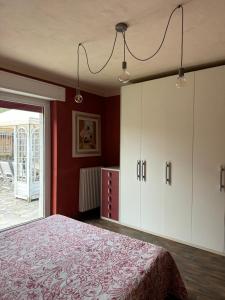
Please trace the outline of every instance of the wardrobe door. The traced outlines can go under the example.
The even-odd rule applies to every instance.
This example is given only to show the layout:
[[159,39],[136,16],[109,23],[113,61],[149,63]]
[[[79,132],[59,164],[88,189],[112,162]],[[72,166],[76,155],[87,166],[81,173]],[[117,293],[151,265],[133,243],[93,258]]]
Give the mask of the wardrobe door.
[[225,166],[225,139],[224,135],[225,129],[225,67],[219,67],[195,72],[195,96],[194,119],[195,128],[194,135],[193,192],[193,225],[192,229],[193,243],[208,248],[219,251],[224,251],[224,221],[225,203],[224,180],[224,172],[221,168]]
[[121,93],[121,142],[120,165],[120,222],[131,226],[138,227],[140,226],[140,183],[139,176],[140,170],[138,162],[140,161],[141,133],[141,94],[142,88],[141,84],[136,84],[124,87],[123,86]]
[[163,179],[164,187],[163,207],[164,211],[163,224],[164,235],[187,242],[191,242],[191,223],[192,201],[192,164],[193,142],[193,112],[194,90],[194,73],[185,74],[187,81],[187,86],[178,89],[175,85],[176,76],[170,77],[162,80],[163,90],[160,97],[164,97],[164,102],[165,118],[164,122],[165,128],[164,136],[165,142],[165,158],[163,162],[163,167],[164,175]]
[[[188,85],[178,90],[175,85],[176,76],[154,80],[143,84],[143,108],[142,112],[143,116],[142,135],[142,159],[146,161],[146,168],[147,172],[146,181],[142,183],[141,190],[141,213],[142,227],[153,232],[163,234],[167,236],[186,241],[190,241],[191,237],[191,214],[192,192],[192,148],[193,126],[193,97],[194,91],[193,74],[187,74]],[[166,172],[168,181],[166,183]]]
[[142,181],[141,188],[141,227],[145,230],[155,233],[163,234],[162,228],[163,222],[162,218],[163,216],[163,191],[164,185],[163,176],[163,163],[165,159],[165,112],[164,108],[165,102],[165,98],[161,83],[162,83],[162,80],[154,80],[143,83],[142,104],[142,159],[145,164],[143,167],[143,173],[145,170],[146,178]]

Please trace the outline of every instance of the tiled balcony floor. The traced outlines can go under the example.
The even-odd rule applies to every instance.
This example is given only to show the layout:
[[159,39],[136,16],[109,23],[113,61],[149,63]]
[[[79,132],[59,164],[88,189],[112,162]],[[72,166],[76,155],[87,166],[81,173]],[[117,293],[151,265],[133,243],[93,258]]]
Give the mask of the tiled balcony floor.
[[24,200],[15,198],[14,195],[13,191],[9,191],[0,187],[0,230],[26,222],[36,219],[40,217],[39,214],[39,202],[38,200],[30,202],[30,203]]

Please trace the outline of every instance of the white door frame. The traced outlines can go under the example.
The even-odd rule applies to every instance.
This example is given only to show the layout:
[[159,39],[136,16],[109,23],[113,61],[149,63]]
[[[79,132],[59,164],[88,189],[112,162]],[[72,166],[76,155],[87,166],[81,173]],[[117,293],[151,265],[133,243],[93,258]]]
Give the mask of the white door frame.
[[43,193],[44,209],[43,213],[44,217],[50,216],[51,182],[51,145],[50,122],[50,101],[44,100],[38,98],[32,97],[16,94],[4,92],[0,91],[0,100],[30,105],[42,107],[44,109],[43,128],[44,128],[43,133],[43,166],[44,170],[43,175]]

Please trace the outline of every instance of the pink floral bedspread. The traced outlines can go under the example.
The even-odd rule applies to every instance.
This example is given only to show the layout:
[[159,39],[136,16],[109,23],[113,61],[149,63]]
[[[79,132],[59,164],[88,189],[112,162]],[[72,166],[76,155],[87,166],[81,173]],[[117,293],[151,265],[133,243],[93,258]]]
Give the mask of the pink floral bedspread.
[[23,300],[28,299],[109,299],[149,299],[153,300],[164,299],[169,295],[173,295],[178,299],[186,299],[187,293],[177,268],[170,254],[162,248],[137,240],[70,219],[59,215],[55,215],[42,220],[38,221],[0,233],[0,299],[12,300],[19,299]]

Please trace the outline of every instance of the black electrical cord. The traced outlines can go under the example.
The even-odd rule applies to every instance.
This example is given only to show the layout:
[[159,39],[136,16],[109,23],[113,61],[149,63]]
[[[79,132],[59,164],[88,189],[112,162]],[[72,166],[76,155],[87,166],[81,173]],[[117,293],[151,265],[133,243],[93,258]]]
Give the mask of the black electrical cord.
[[80,88],[80,84],[79,69],[79,61],[80,59],[79,54],[79,50],[80,44],[79,42],[77,49],[77,81],[78,89]]
[[183,68],[183,43],[184,29],[184,10],[182,5],[178,6],[181,8],[182,16],[182,25],[181,40],[181,68]]
[[125,63],[126,59],[126,50],[125,37],[125,32],[123,32],[124,48],[123,50],[124,52],[124,58],[123,60]]
[[[124,41],[126,45],[126,47],[128,51],[131,55],[131,56],[137,60],[142,61],[146,61],[151,59],[159,52],[162,47],[165,40],[169,25],[172,17],[174,13],[178,8],[182,8],[182,33],[183,31],[183,6],[181,5],[179,5],[172,11],[169,17],[166,28],[164,33],[163,38],[157,50],[150,56],[146,58],[139,58],[134,54],[133,54],[128,45],[125,36],[125,35],[123,32]],[[181,44],[182,51],[181,56],[182,58],[183,48],[183,33],[182,35],[182,46]],[[181,60],[182,62],[182,59]]]
[[[100,69],[96,71],[92,71],[91,67],[90,67],[87,51],[85,47],[82,43],[79,43],[78,48],[78,58],[79,56],[79,49],[81,46],[84,50],[86,58],[88,68],[90,72],[90,73],[95,74],[97,74],[101,72],[107,65],[111,59],[112,56],[114,52],[116,42],[117,38],[117,32],[116,32],[114,40],[112,49],[109,57],[106,62]],[[79,63],[79,60],[78,61]]]
[[[184,25],[184,14],[183,7],[182,5],[178,5],[171,13],[169,17],[163,37],[163,38],[157,50],[150,56],[146,58],[140,58],[135,55],[130,49],[127,43],[126,39],[125,32],[122,32],[124,43],[123,56],[124,54],[124,63],[125,61],[125,54],[126,48],[132,57],[140,61],[146,61],[152,59],[159,52],[162,47],[164,43],[169,26],[171,19],[173,15],[177,9],[181,8],[182,14],[182,22],[181,51],[181,69],[183,65],[183,45]],[[116,32],[112,49],[109,57],[106,62],[99,70],[95,71],[92,70],[90,66],[87,51],[84,45],[81,43],[78,44],[77,53],[77,78],[78,88],[79,90],[80,82],[79,70],[80,56],[80,48],[81,46],[84,50],[89,71],[93,74],[97,74],[101,72],[108,64],[111,59],[114,52],[117,39],[117,30]]]

